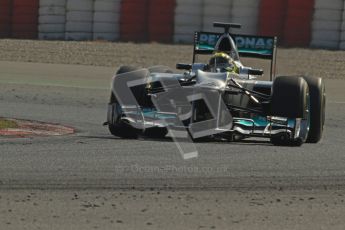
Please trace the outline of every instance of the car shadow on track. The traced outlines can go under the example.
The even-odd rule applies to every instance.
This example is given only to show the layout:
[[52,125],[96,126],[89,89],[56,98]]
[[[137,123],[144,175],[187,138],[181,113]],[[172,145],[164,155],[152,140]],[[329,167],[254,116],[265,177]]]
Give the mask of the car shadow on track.
[[[263,139],[262,140],[258,139],[248,139],[237,141],[230,141],[223,139],[219,139],[209,138],[207,139],[199,140],[192,142],[197,145],[208,144],[212,143],[213,144],[219,144],[221,145],[226,144],[235,145],[256,146],[273,146],[269,140]],[[91,136],[79,136],[79,137],[87,139],[97,139],[104,140],[125,141],[130,141],[151,142],[161,142],[172,143],[174,142],[173,138],[169,137],[161,138],[152,138],[144,136],[140,136],[140,137],[135,139],[123,138],[112,136],[105,135],[103,136],[93,136],[89,135]],[[187,138],[185,141],[188,142]]]

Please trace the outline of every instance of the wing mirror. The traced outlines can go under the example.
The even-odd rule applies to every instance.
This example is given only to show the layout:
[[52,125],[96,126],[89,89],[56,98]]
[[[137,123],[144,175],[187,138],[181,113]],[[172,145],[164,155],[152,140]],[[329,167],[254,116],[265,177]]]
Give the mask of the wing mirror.
[[183,70],[191,70],[192,69],[192,65],[190,64],[189,64],[180,63],[176,64],[176,69]]
[[249,75],[263,75],[264,73],[265,72],[261,69],[249,69],[248,72]]

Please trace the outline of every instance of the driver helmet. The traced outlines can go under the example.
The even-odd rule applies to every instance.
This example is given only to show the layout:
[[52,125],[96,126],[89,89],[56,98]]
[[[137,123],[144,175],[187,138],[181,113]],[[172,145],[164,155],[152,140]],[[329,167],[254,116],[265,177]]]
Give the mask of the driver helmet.
[[214,53],[209,62],[209,65],[211,72],[230,72],[234,70],[234,62],[230,55],[227,54],[223,52],[217,52],[215,53]]

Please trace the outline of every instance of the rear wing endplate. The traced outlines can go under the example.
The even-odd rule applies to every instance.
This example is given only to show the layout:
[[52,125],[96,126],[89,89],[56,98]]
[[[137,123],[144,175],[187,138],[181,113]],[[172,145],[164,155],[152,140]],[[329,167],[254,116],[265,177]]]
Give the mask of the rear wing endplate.
[[[246,35],[230,34],[236,45],[239,53],[240,57],[250,57],[255,58],[266,59],[271,61],[270,77],[272,81],[275,74],[276,57],[277,47],[277,37],[261,36]],[[206,32],[195,32],[194,43],[193,62],[194,64],[196,55],[201,54],[211,54],[215,51],[215,47],[217,42],[222,33]]]

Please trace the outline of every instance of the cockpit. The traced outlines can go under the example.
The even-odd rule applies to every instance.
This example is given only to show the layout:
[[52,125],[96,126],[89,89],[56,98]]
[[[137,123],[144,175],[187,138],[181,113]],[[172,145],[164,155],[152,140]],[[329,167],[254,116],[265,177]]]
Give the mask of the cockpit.
[[223,34],[219,39],[215,47],[214,52],[222,52],[227,54],[235,61],[239,61],[239,55],[235,44],[233,40],[229,34]]

